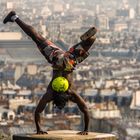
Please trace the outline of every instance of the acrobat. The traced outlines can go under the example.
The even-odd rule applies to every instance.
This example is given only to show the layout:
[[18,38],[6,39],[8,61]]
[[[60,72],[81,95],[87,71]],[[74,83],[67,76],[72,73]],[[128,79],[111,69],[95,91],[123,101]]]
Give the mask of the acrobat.
[[47,104],[52,101],[59,109],[63,109],[66,103],[66,102],[71,101],[75,103],[76,103],[80,110],[84,115],[84,124],[85,122],[84,130],[78,133],[78,134],[83,135],[87,135],[88,133],[89,118],[89,114],[88,109],[85,102],[81,96],[77,94],[76,93],[76,87],[72,78],[73,72],[77,64],[81,63],[84,60],[89,56],[89,52],[88,52],[91,47],[96,39],[95,35],[97,31],[95,27],[90,28],[89,30],[80,37],[81,41],[77,44],[71,47],[68,51],[64,51],[50,41],[46,39],[35,31],[35,29],[31,26],[23,22],[18,16],[15,11],[11,11],[5,18],[3,21],[4,25],[8,22],[12,22],[11,23],[15,22],[36,44],[38,48],[43,55],[52,66],[53,70],[53,75],[51,80],[47,88],[46,92],[42,97],[39,102],[36,108],[34,116],[36,126],[37,134],[47,134],[47,132],[42,130],[41,128],[40,121],[40,115],[45,108],[46,104]]

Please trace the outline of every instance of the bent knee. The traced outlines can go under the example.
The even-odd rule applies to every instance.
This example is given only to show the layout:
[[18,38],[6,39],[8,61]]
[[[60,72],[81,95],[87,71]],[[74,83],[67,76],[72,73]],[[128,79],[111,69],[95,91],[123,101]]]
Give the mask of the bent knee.
[[81,111],[84,112],[88,112],[88,108],[87,105],[82,105],[80,106],[79,106]]

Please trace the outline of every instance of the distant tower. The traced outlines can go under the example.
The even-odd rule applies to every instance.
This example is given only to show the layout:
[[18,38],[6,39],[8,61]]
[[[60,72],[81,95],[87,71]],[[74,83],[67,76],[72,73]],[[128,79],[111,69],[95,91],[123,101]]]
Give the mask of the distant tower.
[[61,26],[59,24],[57,27],[58,34],[57,38],[58,40],[61,39],[61,34],[62,30],[61,32]]
[[106,15],[102,14],[103,15],[100,15],[96,18],[99,20],[95,21],[98,23],[95,23],[99,25],[97,27],[101,28],[99,29],[108,30],[109,28],[109,19]]
[[96,6],[96,14],[99,14],[100,12],[100,5],[98,3]]
[[140,0],[137,0],[136,7],[136,13],[137,15],[135,16],[139,17],[140,15]]
[[124,9],[128,9],[129,7],[128,0],[123,0],[123,7]]
[[132,8],[130,8],[129,13],[129,17],[130,19],[134,19],[136,14],[134,9]]

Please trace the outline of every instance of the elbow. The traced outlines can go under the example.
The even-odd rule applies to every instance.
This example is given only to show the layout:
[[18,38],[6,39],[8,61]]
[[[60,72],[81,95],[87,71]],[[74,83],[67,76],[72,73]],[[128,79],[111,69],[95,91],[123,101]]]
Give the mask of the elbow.
[[87,107],[85,107],[81,109],[82,113],[87,114],[89,113],[89,111]]

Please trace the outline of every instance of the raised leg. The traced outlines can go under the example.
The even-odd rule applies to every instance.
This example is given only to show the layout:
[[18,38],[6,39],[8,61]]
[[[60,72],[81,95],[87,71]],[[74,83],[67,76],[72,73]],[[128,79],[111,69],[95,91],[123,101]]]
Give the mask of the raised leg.
[[96,39],[96,36],[94,35],[92,36],[91,37],[86,39],[87,40],[83,40],[77,44],[71,47],[68,51],[69,52],[72,54],[73,54],[74,57],[77,63],[77,64],[82,62],[84,60],[89,56],[89,51],[88,53],[89,50],[92,46]]
[[82,35],[80,37],[81,41],[82,39],[81,45],[85,51],[88,51],[89,49],[92,45],[96,39],[95,33],[96,34],[97,33],[97,29],[94,27],[91,28],[86,32]]
[[33,27],[25,23],[20,19],[19,18],[16,14],[15,11],[11,11],[5,18],[3,21],[4,25],[5,24],[8,22],[16,22],[20,27],[28,36],[32,38],[32,39],[37,45],[38,46],[42,44],[46,39],[38,33],[37,33]]
[[85,51],[87,52],[91,47],[95,41],[96,40],[96,36],[91,36],[93,37],[86,39],[88,40],[82,41],[80,42],[82,43],[80,43],[82,47],[84,50]]
[[32,38],[32,40],[38,45],[36,46],[40,46],[46,39],[38,33],[36,31],[33,27],[25,23],[21,20],[20,20],[18,17],[15,21],[27,35]]

